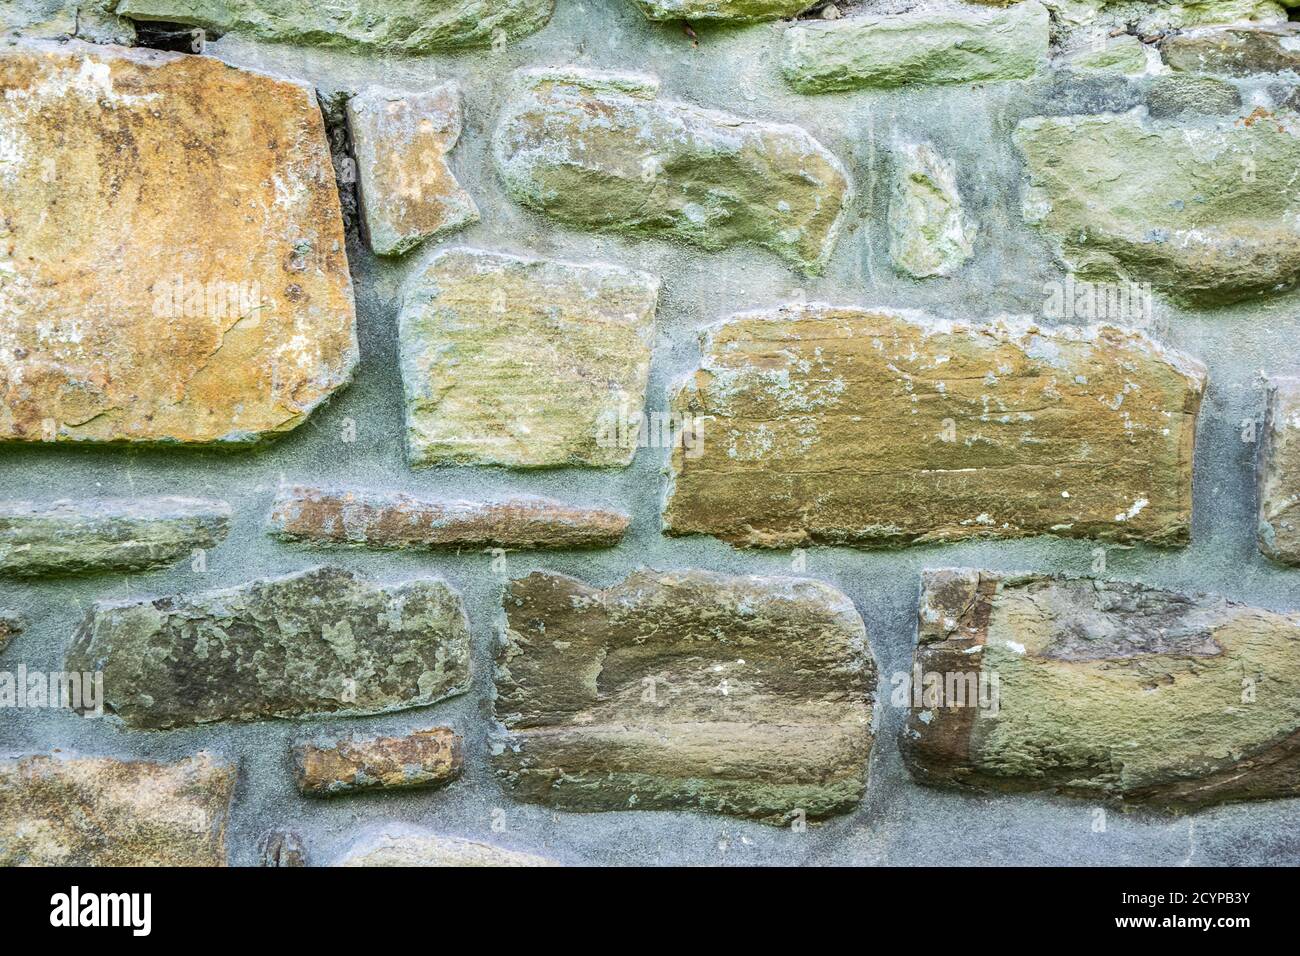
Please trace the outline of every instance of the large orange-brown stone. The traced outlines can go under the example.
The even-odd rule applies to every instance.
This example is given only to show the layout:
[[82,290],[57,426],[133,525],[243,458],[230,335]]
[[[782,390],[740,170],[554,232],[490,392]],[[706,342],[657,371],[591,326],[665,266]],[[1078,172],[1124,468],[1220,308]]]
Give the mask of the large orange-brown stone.
[[210,58],[112,47],[30,41],[0,48],[0,331],[0,441],[248,442],[293,429],[349,378],[357,359],[354,311],[339,203],[321,115],[314,93],[308,86],[234,68]]

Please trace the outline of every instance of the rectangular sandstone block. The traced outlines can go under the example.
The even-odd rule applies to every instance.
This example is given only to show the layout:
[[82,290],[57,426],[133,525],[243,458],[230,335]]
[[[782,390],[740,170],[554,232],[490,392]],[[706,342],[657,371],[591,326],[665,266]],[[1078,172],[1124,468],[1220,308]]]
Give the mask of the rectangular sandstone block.
[[669,534],[708,533],[739,546],[790,547],[813,542],[873,546],[1045,534],[1174,545],[1187,543],[1190,531],[1195,425],[1205,381],[1203,365],[1136,332],[1109,326],[1051,329],[1011,320],[975,325],[882,311],[811,305],[740,315],[707,331],[701,368],[683,383],[671,401],[673,412],[702,421],[704,441],[689,454],[676,447],[663,525]]
[[1259,543],[1262,552],[1274,560],[1291,565],[1300,565],[1300,379],[1277,377],[1269,382],[1268,403],[1258,464],[1259,502]]
[[339,568],[323,567],[224,589],[141,601],[99,602],[83,622],[67,658],[68,671],[103,671],[105,707],[133,728],[165,729],[215,722],[383,713],[431,704],[467,690],[470,674],[469,627],[460,596],[442,581],[424,578],[383,587]]
[[204,753],[172,764],[59,754],[25,756],[0,762],[0,866],[226,866],[225,834],[236,780],[236,767]]
[[608,422],[641,417],[653,343],[659,280],[651,275],[605,264],[575,264],[462,248],[442,250],[408,283],[399,320],[399,346],[405,395],[408,458],[413,466],[474,464],[524,468],[575,465],[621,467],[630,463],[637,447],[606,440]]
[[301,743],[294,746],[292,754],[295,779],[300,792],[309,796],[329,796],[365,790],[442,787],[460,777],[463,765],[463,740],[451,728],[439,727],[412,733],[406,736],[340,740],[330,744]]
[[496,772],[516,798],[569,810],[672,809],[725,813],[780,825],[793,819],[815,820],[850,811],[864,795],[870,747],[876,671],[860,616],[846,595],[816,580],[798,578],[734,577],[694,570],[673,572],[640,571],[610,588],[597,589],[567,577],[539,571],[511,583],[503,599],[507,625],[497,663],[495,709],[505,731],[493,747]]
[[[913,698],[899,748],[916,780],[931,785],[1006,792],[1047,791],[1170,807],[1191,807],[1223,801],[1300,795],[1300,616],[1253,608],[1218,598],[1114,581],[964,570],[937,570],[923,575],[914,674],[921,677],[920,699]],[[972,690],[981,685],[987,706],[971,706]]]
[[428,500],[400,493],[324,489],[298,486],[280,489],[270,519],[271,532],[283,539],[313,544],[381,548],[451,548],[489,546],[517,549],[552,549],[614,546],[621,540],[631,520],[626,514],[606,509],[578,507],[526,494],[496,501]]

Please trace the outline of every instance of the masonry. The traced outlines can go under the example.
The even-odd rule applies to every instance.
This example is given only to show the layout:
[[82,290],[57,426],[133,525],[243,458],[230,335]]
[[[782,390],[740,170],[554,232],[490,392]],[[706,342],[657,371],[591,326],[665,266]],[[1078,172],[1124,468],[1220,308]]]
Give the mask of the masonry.
[[[327,865],[1292,863],[1300,783],[1300,235],[1293,175],[1300,158],[1295,12],[1269,0],[1070,2],[515,0],[473,3],[336,4],[318,13],[280,1],[16,0],[0,16],[0,672],[94,675],[97,709],[25,705],[0,712],[0,863]],[[997,688],[996,708],[949,706],[907,686],[917,673]]]

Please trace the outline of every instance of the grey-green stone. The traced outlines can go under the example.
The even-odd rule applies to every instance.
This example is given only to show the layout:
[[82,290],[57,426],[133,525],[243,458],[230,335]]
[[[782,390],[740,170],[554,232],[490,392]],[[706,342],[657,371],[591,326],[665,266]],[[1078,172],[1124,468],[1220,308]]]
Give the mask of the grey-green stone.
[[793,17],[814,4],[817,0],[632,0],[648,20],[656,21],[699,20],[734,22],[755,22]]
[[1155,118],[1164,118],[1195,114],[1233,114],[1243,105],[1239,91],[1230,83],[1211,77],[1181,74],[1174,74],[1160,77],[1154,80],[1147,94],[1147,105],[1150,115]]
[[1258,74],[1300,70],[1300,23],[1255,26],[1235,26],[1199,30],[1169,36],[1161,44],[1161,55],[1166,65],[1176,71],[1213,73],[1242,77]]

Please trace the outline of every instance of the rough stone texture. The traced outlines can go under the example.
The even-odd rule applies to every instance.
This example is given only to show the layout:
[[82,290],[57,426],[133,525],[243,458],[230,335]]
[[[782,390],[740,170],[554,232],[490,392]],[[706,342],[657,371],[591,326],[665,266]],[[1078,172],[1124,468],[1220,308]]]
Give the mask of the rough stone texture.
[[1300,136],[1278,123],[1265,121],[1242,124],[1223,121],[1216,126],[1181,126],[1145,123],[1137,114],[1076,117],[1038,117],[1024,120],[1013,137],[1025,159],[1029,180],[1024,197],[1024,217],[1050,234],[1063,261],[1083,278],[1148,282],[1175,300],[1197,306],[1221,305],[1291,287],[1300,275],[1300,234],[1292,224],[1300,210],[1289,181],[1300,160]]
[[225,833],[236,780],[236,767],[203,753],[171,765],[111,758],[35,755],[0,762],[0,866],[226,866]]
[[191,555],[193,550],[211,548],[225,538],[232,509],[222,501],[167,497],[149,499],[61,501],[46,505],[23,502],[0,503],[0,576],[41,576],[103,571],[137,571],[166,566]]
[[1160,47],[1162,59],[1172,70],[1199,73],[1213,73],[1241,77],[1257,74],[1300,70],[1300,24],[1292,23],[1253,27],[1242,26],[1210,28],[1169,35],[1162,40]]
[[0,11],[0,34],[10,32],[28,37],[55,38],[75,37],[94,42],[130,45],[135,42],[135,31],[131,22],[113,15],[111,11],[116,0],[5,0],[5,5]]
[[444,786],[460,777],[463,766],[463,740],[451,728],[440,727],[415,732],[405,737],[384,737],[366,740],[346,739],[327,745],[300,743],[293,748],[294,775],[299,791],[307,796],[328,796],[375,789],[432,788]]
[[334,0],[327,4],[311,4],[296,0],[119,0],[116,13],[136,20],[174,22],[197,26],[220,33],[233,31],[266,41],[334,47],[354,47],[392,53],[411,54],[490,45],[498,36],[511,41],[540,30],[551,16],[555,0],[381,0]]
[[1028,78],[1047,63],[1049,18],[1046,8],[1034,0],[1027,0],[1004,9],[969,6],[949,6],[881,16],[858,16],[823,22],[803,22],[786,30],[781,67],[788,84],[801,93],[815,94],[866,87],[893,87],[915,84],[947,84]]
[[1199,362],[1163,348],[1143,334],[1110,326],[1048,329],[1007,320],[990,325],[967,325],[892,313],[811,305],[740,315],[706,332],[701,369],[683,383],[671,401],[675,412],[704,418],[710,439],[695,459],[674,448],[664,527],[671,534],[708,533],[739,546],[788,547],[814,542],[872,546],[1042,534],[1178,545],[1189,540],[1195,424],[1206,375]]
[[380,88],[369,89],[348,100],[347,114],[357,165],[362,210],[370,247],[377,255],[401,255],[426,240],[454,232],[480,219],[474,200],[457,182],[446,159],[462,132],[459,85],[449,82],[423,93],[402,93]]
[[1234,114],[1242,107],[1241,95],[1235,86],[1213,77],[1177,74],[1160,77],[1154,80],[1147,94],[1147,105],[1150,116],[1157,119],[1196,114]]
[[67,670],[104,672],[105,706],[131,727],[159,729],[230,720],[372,714],[423,706],[467,690],[469,677],[469,630],[460,597],[440,580],[417,580],[390,586],[375,586],[356,574],[336,568],[319,568],[275,579],[257,581],[238,587],[140,602],[100,602],[87,617],[68,656]]
[[318,544],[381,548],[451,548],[493,546],[513,549],[611,547],[621,540],[631,521],[626,514],[606,509],[576,507],[546,498],[524,495],[498,501],[426,500],[405,494],[290,487],[279,492],[270,518],[271,532],[284,539]]
[[1064,43],[1075,44],[1116,31],[1131,32],[1139,36],[1154,37],[1171,32],[1218,24],[1281,23],[1287,21],[1287,13],[1282,4],[1268,0],[1183,0],[1179,2],[1160,2],[1156,0],[1044,0],[1044,4],[1054,13],[1054,32]]
[[24,622],[16,615],[0,610],[0,655],[4,652],[11,640],[24,630]]
[[950,275],[971,257],[977,228],[965,215],[953,166],[927,144],[900,144],[895,151],[896,160],[888,216],[890,257],[896,268],[918,278]]
[[1259,540],[1261,551],[1273,560],[1292,565],[1300,565],[1300,379],[1278,377],[1270,381],[1266,416],[1258,466],[1259,480]]
[[245,442],[292,429],[349,379],[357,357],[352,296],[338,201],[319,109],[309,87],[230,67],[211,58],[93,46],[31,42],[0,48],[0,208],[6,213],[0,228],[0,441]]
[[745,23],[788,18],[796,15],[815,4],[816,0],[632,0],[647,18],[653,21],[719,21]]
[[300,836],[296,832],[281,830],[270,830],[258,841],[259,866],[278,868],[294,868],[308,866],[308,856]]
[[343,867],[552,867],[558,865],[555,861],[542,857],[456,837],[421,832],[394,826],[388,831],[366,838],[332,865]]
[[406,399],[407,452],[412,466],[462,464],[543,467],[567,465],[626,466],[637,449],[601,440],[603,421],[641,416],[650,363],[659,278],[604,264],[574,264],[458,248],[441,251],[406,287],[399,323],[399,344]]
[[657,99],[658,79],[640,74],[597,73],[573,68],[532,71],[521,77],[522,90],[507,105],[495,135],[494,150],[499,171],[513,199],[564,222],[637,236],[677,239],[711,250],[747,242],[770,250],[809,273],[820,272],[832,250],[841,225],[841,212],[853,193],[848,173],[834,155],[798,126],[759,122],[685,103]]
[[998,674],[997,714],[930,698],[913,707],[899,741],[903,756],[918,783],[1010,792],[1042,790],[1175,807],[1300,794],[1300,615],[1287,616],[1202,595],[1190,595],[1123,582],[959,570],[926,572],[923,583],[916,664],[922,672],[949,675]]
[[1106,37],[1102,44],[1086,43],[1068,52],[1062,59],[1061,65],[1073,71],[1131,74],[1143,73],[1147,67],[1146,47],[1137,36],[1124,34],[1116,37]]
[[803,815],[811,821],[850,811],[865,793],[876,674],[862,621],[846,595],[811,578],[728,577],[706,571],[640,572],[602,591],[565,576],[540,571],[510,583],[503,600],[507,622],[496,674],[496,713],[506,732],[494,746],[496,771],[515,797],[570,810],[687,809],[731,814],[779,824]]

